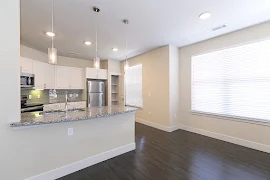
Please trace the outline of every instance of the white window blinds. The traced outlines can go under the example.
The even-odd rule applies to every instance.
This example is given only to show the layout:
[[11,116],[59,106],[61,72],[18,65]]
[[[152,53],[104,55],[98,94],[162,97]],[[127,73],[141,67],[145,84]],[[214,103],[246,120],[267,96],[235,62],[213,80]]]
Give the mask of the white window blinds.
[[270,40],[266,40],[255,43],[227,49],[207,54],[192,57],[192,111],[227,116],[231,117],[265,121],[270,122]]
[[142,94],[142,64],[134,66],[128,68],[125,75],[126,83],[126,105],[134,106],[139,107],[143,107]]

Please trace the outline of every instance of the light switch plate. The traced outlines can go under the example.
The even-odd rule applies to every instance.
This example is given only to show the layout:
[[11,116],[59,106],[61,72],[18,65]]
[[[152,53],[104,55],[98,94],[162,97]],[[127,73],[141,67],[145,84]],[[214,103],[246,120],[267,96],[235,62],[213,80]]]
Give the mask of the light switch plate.
[[32,95],[29,95],[28,99],[32,99]]

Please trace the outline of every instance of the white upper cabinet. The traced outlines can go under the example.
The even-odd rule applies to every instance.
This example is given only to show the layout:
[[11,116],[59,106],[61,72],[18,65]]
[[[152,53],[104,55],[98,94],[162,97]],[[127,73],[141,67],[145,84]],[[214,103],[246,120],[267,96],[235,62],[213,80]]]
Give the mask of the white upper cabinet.
[[44,74],[45,76],[44,81],[45,85],[45,89],[55,89],[55,67],[54,65],[46,64],[46,62],[44,68],[45,72]]
[[47,63],[45,63],[37,61],[33,61],[33,72],[35,75],[35,88],[42,89],[54,89],[54,77],[55,79],[54,72],[54,66]]
[[20,57],[20,71],[24,73],[28,73],[33,74],[33,60],[23,57]]
[[107,79],[107,70],[105,69],[100,69],[98,70],[94,68],[86,68],[86,78],[93,79]]
[[55,66],[55,89],[70,89],[69,69],[70,69],[69,67],[59,66]]
[[98,70],[94,68],[86,68],[86,78],[93,79],[97,79],[98,77]]
[[98,79],[107,79],[107,70],[105,69],[99,69],[98,74]]
[[83,73],[83,69],[79,68],[70,68],[70,75],[69,73],[70,79],[70,88],[73,89],[83,89],[83,76],[82,78]]
[[81,68],[77,68],[60,66],[56,66],[55,69],[55,89],[82,89],[84,88],[83,83],[83,76],[82,78],[83,72]]
[[35,88],[41,89],[45,89],[45,63],[44,63],[37,61],[33,61],[33,72],[35,75]]

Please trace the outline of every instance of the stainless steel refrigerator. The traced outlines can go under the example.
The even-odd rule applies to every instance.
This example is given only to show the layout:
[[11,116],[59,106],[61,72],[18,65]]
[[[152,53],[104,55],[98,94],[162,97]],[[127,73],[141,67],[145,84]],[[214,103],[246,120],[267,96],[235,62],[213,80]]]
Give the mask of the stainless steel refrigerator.
[[93,80],[89,80],[87,83],[87,103],[88,107],[92,107],[105,106],[105,82],[103,81]]

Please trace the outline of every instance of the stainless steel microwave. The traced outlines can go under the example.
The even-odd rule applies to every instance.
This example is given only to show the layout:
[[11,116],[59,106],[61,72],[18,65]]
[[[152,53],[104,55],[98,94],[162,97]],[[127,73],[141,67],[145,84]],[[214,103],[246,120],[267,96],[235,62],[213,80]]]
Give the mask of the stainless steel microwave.
[[20,82],[21,88],[33,88],[35,85],[35,76],[34,74],[22,73],[21,72],[20,78]]

